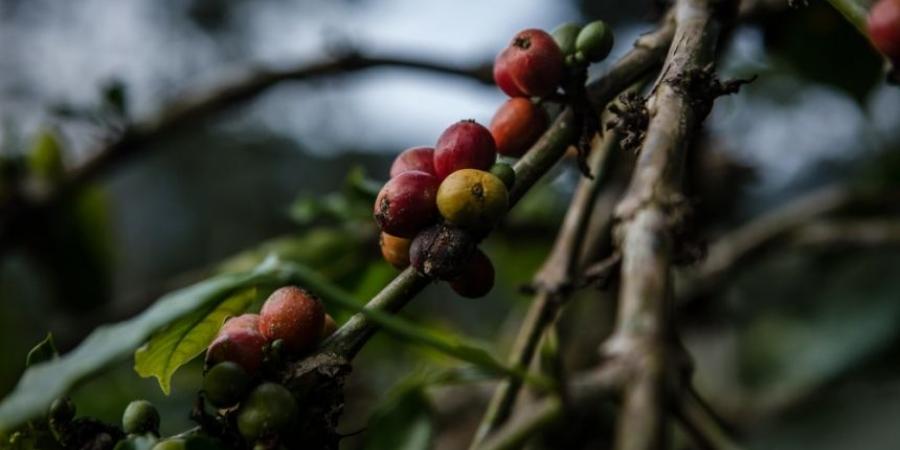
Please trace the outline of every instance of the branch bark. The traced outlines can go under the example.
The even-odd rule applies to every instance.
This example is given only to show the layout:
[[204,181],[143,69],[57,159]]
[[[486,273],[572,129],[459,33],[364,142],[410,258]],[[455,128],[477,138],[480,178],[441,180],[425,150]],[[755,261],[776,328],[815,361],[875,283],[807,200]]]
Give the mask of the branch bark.
[[619,308],[616,328],[604,347],[605,354],[626,367],[630,375],[623,393],[623,405],[617,432],[616,448],[620,450],[648,450],[666,447],[667,382],[674,358],[670,351],[669,301],[671,297],[671,266],[674,229],[685,208],[680,185],[685,157],[695,128],[700,125],[715,96],[705,92],[710,86],[698,86],[701,76],[711,68],[721,25],[716,15],[723,5],[713,1],[699,0],[680,0],[676,5],[676,32],[655,91],[648,101],[650,120],[629,190],[616,209],[616,218],[620,221],[615,234],[622,256]]

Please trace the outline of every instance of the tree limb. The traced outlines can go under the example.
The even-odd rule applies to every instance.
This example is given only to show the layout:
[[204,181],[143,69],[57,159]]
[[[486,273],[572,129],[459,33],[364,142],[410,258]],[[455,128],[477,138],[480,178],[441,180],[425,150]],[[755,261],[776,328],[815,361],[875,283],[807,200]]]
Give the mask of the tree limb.
[[672,234],[685,207],[680,188],[682,169],[694,129],[700,125],[714,98],[711,86],[697,85],[702,76],[711,66],[721,25],[715,14],[724,5],[704,0],[680,0],[676,5],[676,32],[655,91],[648,101],[650,120],[629,190],[616,209],[616,216],[619,222],[615,235],[622,255],[619,311],[615,330],[604,346],[605,354],[628,368],[629,378],[623,394],[623,405],[617,432],[616,448],[620,450],[647,450],[665,448],[667,398],[666,388],[673,358],[669,351],[671,330],[668,311],[671,294]]

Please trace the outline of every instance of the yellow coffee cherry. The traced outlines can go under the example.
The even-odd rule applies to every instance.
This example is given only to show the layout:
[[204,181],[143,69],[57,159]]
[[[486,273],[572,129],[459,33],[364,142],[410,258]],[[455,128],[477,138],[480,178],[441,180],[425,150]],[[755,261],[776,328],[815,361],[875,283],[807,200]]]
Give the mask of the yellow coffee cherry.
[[440,185],[437,195],[437,204],[440,214],[449,222],[460,227],[472,229],[484,229],[492,227],[503,217],[508,207],[508,194],[506,186],[498,177],[488,172],[474,169],[461,169],[450,174]]

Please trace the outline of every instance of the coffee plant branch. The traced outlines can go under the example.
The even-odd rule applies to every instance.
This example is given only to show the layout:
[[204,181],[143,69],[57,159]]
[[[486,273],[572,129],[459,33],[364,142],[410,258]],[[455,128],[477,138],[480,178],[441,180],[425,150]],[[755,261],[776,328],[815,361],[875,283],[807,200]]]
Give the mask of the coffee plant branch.
[[615,240],[622,255],[618,315],[614,332],[602,347],[608,364],[622,364],[628,374],[623,394],[615,447],[620,450],[646,450],[665,448],[668,410],[667,392],[670,387],[677,358],[672,348],[675,335],[670,318],[672,291],[671,273],[676,230],[687,211],[687,205],[681,190],[682,169],[695,129],[700,126],[715,97],[722,93],[712,72],[715,50],[722,25],[719,17],[731,6],[729,2],[698,0],[681,0],[675,5],[676,31],[658,82],[647,102],[650,120],[628,191],[616,208],[615,214],[618,224],[614,232]]

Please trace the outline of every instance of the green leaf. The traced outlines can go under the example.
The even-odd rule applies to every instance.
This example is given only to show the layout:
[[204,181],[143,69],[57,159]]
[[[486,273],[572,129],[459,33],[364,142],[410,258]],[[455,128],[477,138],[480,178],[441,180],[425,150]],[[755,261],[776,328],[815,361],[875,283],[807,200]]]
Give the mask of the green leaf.
[[98,327],[74,350],[57,359],[28,368],[14,389],[0,404],[0,435],[4,435],[29,420],[43,414],[54,399],[62,396],[74,386],[128,356],[154,333],[167,325],[200,309],[216,304],[236,291],[263,283],[270,284],[284,281],[285,274],[272,260],[267,260],[254,271],[234,274],[223,274],[166,295],[138,316],[126,321]]
[[202,353],[212,341],[227,318],[243,313],[256,298],[256,289],[249,289],[233,296],[218,305],[214,304],[206,308],[200,309],[170,324],[153,335],[148,342],[136,351],[134,370],[142,377],[156,377],[163,393],[169,395],[171,387],[171,378],[175,371]]
[[58,351],[55,346],[52,333],[48,333],[47,337],[30,350],[26,358],[26,367],[30,367],[36,364],[51,360],[58,357]]
[[544,376],[536,376],[519,367],[511,367],[498,360],[486,350],[486,344],[429,328],[379,310],[360,306],[351,294],[336,286],[310,268],[296,264],[286,264],[284,266],[291,280],[317,294],[323,301],[345,309],[365,315],[389,333],[409,343],[426,346],[495,373],[517,378],[542,389],[550,389],[554,384]]

